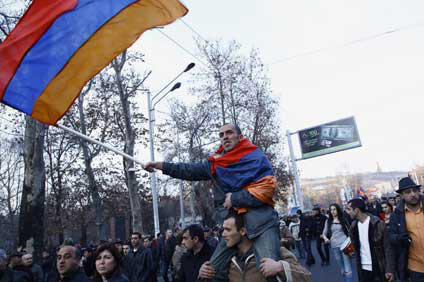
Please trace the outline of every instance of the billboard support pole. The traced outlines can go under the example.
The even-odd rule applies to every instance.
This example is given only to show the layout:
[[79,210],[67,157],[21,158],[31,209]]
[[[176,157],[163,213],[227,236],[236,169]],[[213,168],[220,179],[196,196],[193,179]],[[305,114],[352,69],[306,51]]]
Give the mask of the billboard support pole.
[[296,193],[295,197],[297,197],[297,201],[296,202],[303,211],[304,208],[303,193],[301,189],[300,181],[298,173],[297,165],[292,142],[291,138],[291,134],[289,130],[288,129],[286,134],[288,142],[290,154],[290,158],[292,170],[293,175],[294,173],[295,183],[295,187]]

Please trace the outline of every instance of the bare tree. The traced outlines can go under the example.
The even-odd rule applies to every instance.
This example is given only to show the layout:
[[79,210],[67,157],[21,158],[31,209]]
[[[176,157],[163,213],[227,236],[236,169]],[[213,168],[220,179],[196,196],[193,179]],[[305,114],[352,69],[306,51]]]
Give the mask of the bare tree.
[[14,140],[5,139],[1,141],[0,150],[0,210],[6,211],[6,220],[2,228],[0,228],[0,235],[3,239],[4,248],[11,249],[16,249],[17,226],[16,221],[16,216],[19,209],[23,170],[22,144]]
[[[119,95],[121,111],[115,111],[116,122],[118,126],[121,137],[124,143],[124,152],[130,156],[134,156],[134,149],[136,142],[136,137],[140,137],[140,133],[144,133],[133,126],[141,120],[145,122],[145,118],[133,110],[136,106],[131,100],[138,92],[145,81],[149,76],[151,72],[147,73],[142,79],[134,70],[124,73],[124,68],[137,60],[142,60],[142,56],[138,54],[129,55],[125,50],[122,54],[113,60],[111,65],[114,72],[114,85]],[[142,184],[138,183],[135,172],[133,161],[123,157],[123,165],[125,177],[125,181],[128,188],[132,217],[133,231],[143,232],[142,212],[140,200],[137,190]]]

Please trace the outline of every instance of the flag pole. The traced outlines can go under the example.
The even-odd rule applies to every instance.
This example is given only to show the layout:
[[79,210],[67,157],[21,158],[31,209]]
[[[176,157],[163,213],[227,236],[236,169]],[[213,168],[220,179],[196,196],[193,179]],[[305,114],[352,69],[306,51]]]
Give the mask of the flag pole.
[[57,124],[56,127],[60,128],[66,131],[83,139],[101,146],[114,152],[126,158],[142,165],[142,167],[145,163],[141,161],[134,158],[134,157],[127,154],[117,149],[110,145],[101,142],[83,134],[70,128],[63,125]]

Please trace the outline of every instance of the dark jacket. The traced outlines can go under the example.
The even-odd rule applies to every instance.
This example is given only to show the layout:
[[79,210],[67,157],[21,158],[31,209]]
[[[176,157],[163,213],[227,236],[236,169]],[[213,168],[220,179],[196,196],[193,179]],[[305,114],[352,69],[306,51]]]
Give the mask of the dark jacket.
[[202,248],[196,255],[192,250],[185,252],[181,259],[181,267],[177,274],[176,282],[196,282],[199,272],[200,268],[204,262],[208,261],[212,255],[213,251],[211,247],[205,242]]
[[303,239],[302,240],[308,239],[310,240],[313,238],[314,234],[314,223],[312,217],[308,216],[302,216],[300,220],[299,236]]
[[166,241],[165,236],[160,240],[159,245],[159,252],[160,260],[162,260],[168,263],[168,264],[171,262],[173,254],[175,250],[176,244],[176,240],[174,236],[173,236],[167,240]]
[[135,253],[132,249],[129,253],[127,257],[127,263],[126,273],[130,281],[135,282],[142,282],[149,281],[152,272],[154,267],[153,259],[151,251],[149,248],[141,248]]
[[90,277],[94,276],[95,270],[95,261],[94,254],[90,254],[83,262],[83,267],[84,271],[88,277]]
[[33,264],[30,268],[31,274],[32,272],[33,280],[35,282],[44,282],[44,273],[41,267],[37,264],[33,263]]
[[219,242],[217,238],[211,236],[207,238],[207,241],[208,245],[213,249],[211,250],[215,250],[216,249]]
[[164,162],[162,166],[163,173],[175,178],[192,181],[211,180],[214,184],[214,204],[217,209],[215,216],[217,223],[222,223],[228,211],[222,207],[225,200],[225,194],[231,192],[232,192],[231,201],[234,208],[248,208],[248,212],[243,214],[246,225],[248,239],[254,239],[270,228],[279,226],[279,221],[278,214],[273,207],[260,201],[248,192],[244,190],[233,192],[231,187],[227,187],[216,175],[212,175],[211,168],[209,161],[203,161],[205,162],[193,163],[170,163]]
[[327,219],[328,218],[324,215],[320,213],[316,215],[315,215],[312,217],[313,221],[313,231],[314,237],[318,237],[319,238],[323,231],[324,230],[325,222]]
[[[390,218],[389,228],[388,233],[390,242],[396,254],[397,263],[390,258],[389,259],[389,271],[395,271],[392,268],[393,265],[397,265],[398,269],[399,277],[401,281],[405,281],[408,277],[408,252],[410,243],[408,239],[409,234],[407,228],[406,224],[405,209],[405,202],[402,200],[397,206]],[[420,201],[424,207],[424,197],[420,195]]]
[[5,282],[30,282],[29,277],[27,273],[20,271],[15,271],[9,268],[6,268],[2,274],[0,271],[0,281]]
[[[385,273],[386,265],[384,245],[385,239],[385,223],[375,216],[370,214],[368,214],[370,218],[369,227],[369,232],[368,236],[369,240],[371,255],[373,272],[378,273],[379,281],[384,282],[385,280]],[[357,269],[359,281],[361,281],[361,270],[362,268],[360,252],[360,243],[358,227],[358,221],[354,220],[350,229],[349,235],[354,247],[357,257],[356,261],[357,263]]]
[[109,280],[108,278],[108,282],[129,282],[129,280],[126,275],[125,275],[121,273],[118,273],[114,274]]
[[56,272],[48,277],[48,282],[91,282],[91,281],[81,269],[76,270],[78,271],[72,273],[67,276],[62,280],[59,279],[59,274]]

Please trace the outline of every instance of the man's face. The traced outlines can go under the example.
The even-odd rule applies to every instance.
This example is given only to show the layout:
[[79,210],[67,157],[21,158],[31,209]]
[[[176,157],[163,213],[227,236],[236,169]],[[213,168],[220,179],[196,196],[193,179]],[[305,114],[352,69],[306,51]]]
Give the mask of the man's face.
[[137,248],[139,247],[141,242],[140,243],[141,239],[138,234],[133,234],[131,237],[131,243],[133,247],[133,248]]
[[420,192],[419,188],[415,187],[416,188],[411,188],[403,190],[401,193],[402,197],[406,203],[406,204],[413,205],[417,205],[419,201],[419,192]]
[[124,255],[128,255],[130,248],[130,246],[128,245],[123,245],[123,249],[122,247]]
[[22,256],[22,262],[24,266],[31,266],[33,261],[33,257],[32,254],[26,254]]
[[315,216],[319,214],[319,211],[317,210],[313,210],[313,215]]
[[166,239],[168,239],[172,237],[172,230],[167,230],[166,233]]
[[204,234],[204,238],[206,241],[209,237],[209,231],[205,231]]
[[192,238],[190,235],[189,230],[187,230],[187,231],[183,233],[183,238],[182,243],[185,247],[188,250],[192,250],[195,246],[198,241],[198,239],[196,235],[195,238]]
[[150,246],[150,240],[147,238],[145,238],[143,242],[143,247],[145,248],[149,248]]
[[240,141],[242,139],[242,135],[239,135],[233,125],[224,125],[220,130],[219,134],[220,140],[225,152],[231,151]]
[[241,240],[243,235],[244,228],[243,228],[239,231],[237,230],[234,218],[230,218],[226,220],[225,220],[223,224],[223,231],[222,236],[225,241],[228,248],[236,246]]
[[396,205],[395,200],[394,198],[391,198],[387,201],[393,206],[395,206]]
[[352,219],[356,219],[357,212],[352,207],[350,203],[346,206],[346,211]]
[[70,246],[66,246],[61,248],[57,254],[57,269],[61,277],[65,276],[70,273],[77,271],[79,267],[79,258],[77,258],[75,253],[76,251],[74,247]]

